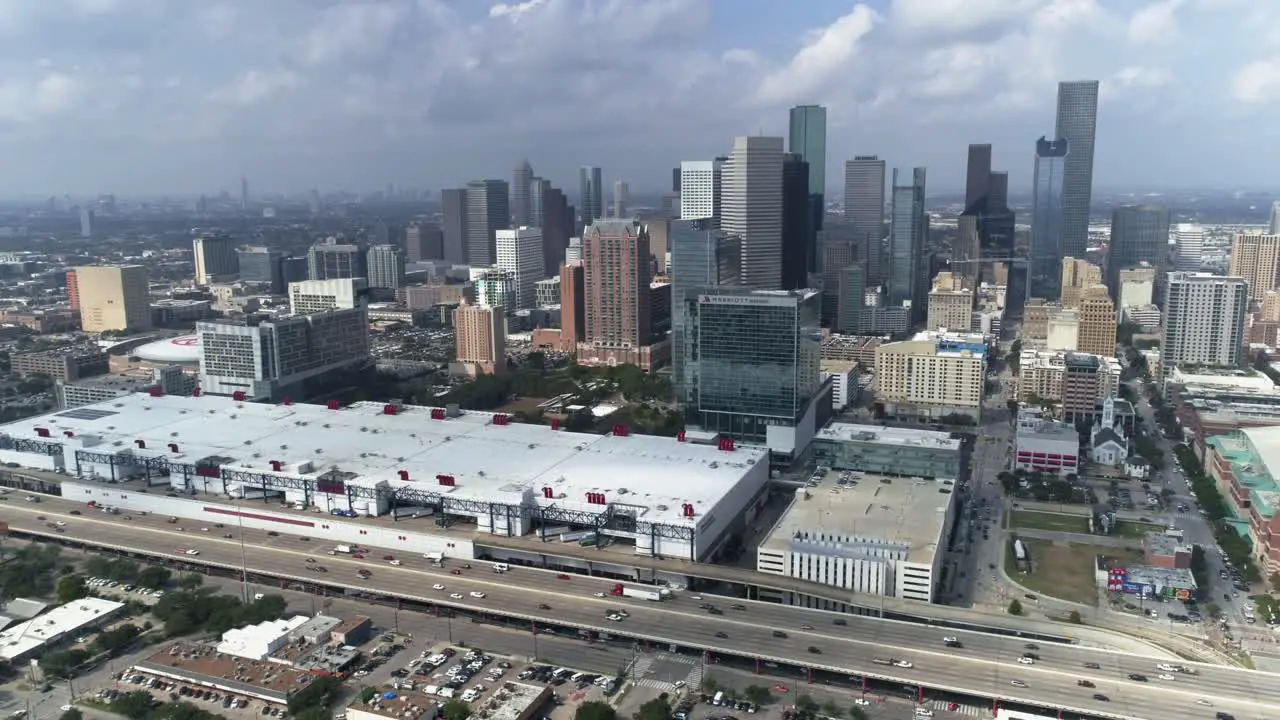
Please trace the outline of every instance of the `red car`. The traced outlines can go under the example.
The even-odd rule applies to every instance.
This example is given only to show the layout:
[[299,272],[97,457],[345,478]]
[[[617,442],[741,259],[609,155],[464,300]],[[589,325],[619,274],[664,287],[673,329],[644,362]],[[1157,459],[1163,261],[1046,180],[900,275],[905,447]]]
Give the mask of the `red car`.
[[383,555],[383,560],[387,561],[391,561],[395,558],[391,555],[385,555],[384,557]]
[[362,554],[360,554],[356,553],[358,554],[353,554],[352,557],[354,559],[363,559],[366,557]]
[[451,571],[453,575],[460,575],[462,574],[460,570],[458,569],[454,569]]
[[571,580],[571,579],[570,575],[561,573],[563,574],[557,574],[557,578],[561,580]]

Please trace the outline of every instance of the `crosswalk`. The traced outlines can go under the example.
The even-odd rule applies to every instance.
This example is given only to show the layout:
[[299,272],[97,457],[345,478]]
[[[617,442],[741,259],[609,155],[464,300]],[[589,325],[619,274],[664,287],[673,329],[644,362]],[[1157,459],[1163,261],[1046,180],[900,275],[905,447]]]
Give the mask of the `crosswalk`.
[[[682,656],[665,654],[655,655],[644,654],[636,657],[629,672],[636,686],[654,689],[664,692],[675,691],[677,682],[683,681],[686,687],[698,689],[701,685],[703,676],[703,666],[698,660]],[[688,666],[687,672],[682,678],[677,671],[674,676],[661,678],[649,676],[656,660],[661,660],[665,665]]]
[[978,717],[991,718],[991,708],[980,707],[971,705],[960,705],[954,710],[947,710],[950,703],[940,700],[932,700],[925,703],[925,707],[935,712],[937,718],[967,717],[980,718]]

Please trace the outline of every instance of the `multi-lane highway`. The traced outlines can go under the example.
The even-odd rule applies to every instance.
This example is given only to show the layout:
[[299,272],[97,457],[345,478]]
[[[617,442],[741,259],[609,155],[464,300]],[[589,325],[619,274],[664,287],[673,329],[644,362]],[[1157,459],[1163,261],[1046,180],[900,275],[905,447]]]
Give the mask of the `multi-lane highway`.
[[[664,603],[596,596],[612,587],[612,581],[517,568],[500,575],[478,560],[465,570],[459,561],[437,570],[422,558],[401,557],[402,566],[392,566],[377,549],[364,560],[326,553],[332,548],[319,538],[275,537],[260,531],[241,531],[234,527],[186,527],[184,532],[156,517],[132,519],[79,509],[66,500],[24,504],[14,493],[0,508],[0,518],[17,531],[236,569],[244,563],[250,572],[303,582],[362,588],[366,591],[572,627],[591,628],[655,643],[673,644],[836,673],[862,675],[1106,717],[1127,718],[1175,717],[1212,718],[1218,709],[1254,719],[1280,705],[1280,675],[1197,664],[1198,676],[1178,675],[1171,681],[1157,680],[1156,659],[1070,645],[1042,643],[1034,666],[1016,662],[1028,650],[1023,639],[938,628],[757,602],[743,602],[737,611],[732,599],[680,594]],[[913,668],[893,668],[873,663],[877,657],[910,660]],[[631,615],[618,624],[604,619],[608,609],[625,608]],[[965,647],[949,650],[941,642],[944,634],[957,635]],[[713,616],[698,606],[713,601],[725,614]],[[309,563],[326,566],[325,574],[305,570]],[[367,581],[356,578],[361,567],[373,573]],[[1148,676],[1147,683],[1128,679],[1131,672]],[[1097,688],[1078,687],[1079,680],[1090,680]],[[1109,701],[1094,700],[1093,693],[1107,694]],[[199,556],[186,555],[188,549],[199,550]]]

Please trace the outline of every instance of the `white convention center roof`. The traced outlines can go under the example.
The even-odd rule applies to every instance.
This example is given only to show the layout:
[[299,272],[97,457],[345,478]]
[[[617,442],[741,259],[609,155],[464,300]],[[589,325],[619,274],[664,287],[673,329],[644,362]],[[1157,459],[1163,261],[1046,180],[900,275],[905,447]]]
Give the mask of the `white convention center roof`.
[[200,362],[200,347],[198,334],[172,338],[167,338],[143,345],[135,349],[131,354],[145,361],[161,363],[173,363],[194,364]]

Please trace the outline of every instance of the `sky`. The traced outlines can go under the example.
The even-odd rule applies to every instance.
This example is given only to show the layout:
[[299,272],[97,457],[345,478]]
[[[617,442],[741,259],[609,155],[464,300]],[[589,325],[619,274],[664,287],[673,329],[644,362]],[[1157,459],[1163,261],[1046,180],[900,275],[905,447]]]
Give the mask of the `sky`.
[[992,142],[995,168],[1010,171],[1012,192],[1029,187],[1035,138],[1052,133],[1057,81],[1094,78],[1102,82],[1094,187],[1137,191],[1179,188],[1280,189],[1280,122],[1280,0],[529,0],[507,4],[469,0],[0,0],[0,196],[187,194],[237,189],[243,174],[255,191],[357,190],[396,185],[437,189],[484,177],[510,178],[515,163],[527,157],[539,174],[576,193],[576,167],[599,164],[608,183],[625,178],[636,192],[665,188],[678,161],[727,154],[737,134],[785,135],[789,106],[821,103],[829,108],[827,195],[840,197],[842,162],[856,154],[877,154],[896,167],[927,166],[931,193],[961,189],[967,143]]

